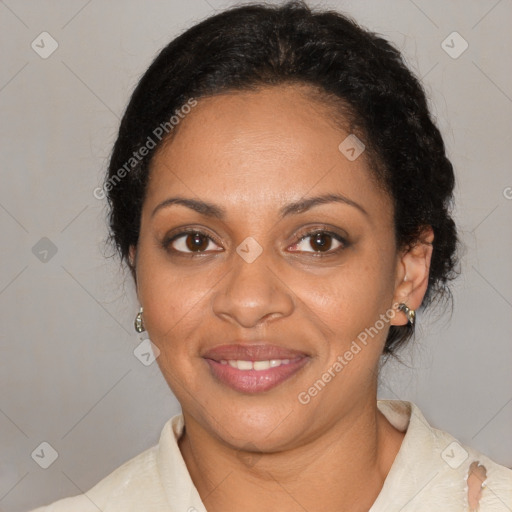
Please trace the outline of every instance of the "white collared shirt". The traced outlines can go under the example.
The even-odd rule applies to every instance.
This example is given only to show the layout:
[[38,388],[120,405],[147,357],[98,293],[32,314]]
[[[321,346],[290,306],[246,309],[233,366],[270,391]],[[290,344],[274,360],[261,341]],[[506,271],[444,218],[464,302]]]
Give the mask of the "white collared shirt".
[[[411,402],[392,400],[377,400],[377,406],[395,428],[406,433],[398,453],[387,476],[381,491],[369,512],[437,512],[442,511],[469,512],[467,476],[471,463],[477,461],[486,468],[486,477],[480,500],[479,512],[512,512],[512,470],[494,462],[484,455],[460,443],[451,435],[430,426],[417,406]],[[165,424],[158,444],[128,461],[102,480],[85,494],[60,500],[50,505],[36,509],[31,512],[149,512],[207,512],[197,490],[192,481],[178,446],[178,440],[183,432],[184,422],[182,414],[177,414]]]

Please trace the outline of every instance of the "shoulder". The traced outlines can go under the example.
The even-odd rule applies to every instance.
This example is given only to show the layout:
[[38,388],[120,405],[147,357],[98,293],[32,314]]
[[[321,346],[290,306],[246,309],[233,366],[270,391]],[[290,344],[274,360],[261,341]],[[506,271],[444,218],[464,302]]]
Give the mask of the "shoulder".
[[438,497],[458,496],[469,509],[477,509],[481,512],[504,512],[512,510],[512,470],[498,463],[479,451],[463,443],[450,434],[441,430],[431,428],[432,433],[439,458],[438,473],[434,476],[435,483],[432,488],[431,498]]
[[393,401],[381,401],[379,407],[393,425],[401,430],[407,430],[399,452],[385,482],[382,493],[371,512],[385,510],[396,506],[404,512],[416,512],[436,510],[470,510],[470,505],[482,512],[504,512],[512,510],[512,470],[497,463],[482,453],[461,442],[449,433],[433,427],[429,424],[417,406],[413,402]]
[[[150,512],[160,512],[167,504],[159,472],[159,459],[158,455],[160,444],[157,444],[134,457],[117,468],[88,491],[83,494],[59,500],[49,505],[32,510],[31,512],[99,512],[111,512],[135,510],[142,510]],[[164,427],[162,435],[165,431],[168,435],[172,418]]]
[[[159,481],[156,466],[156,445],[134,457],[116,469],[93,487],[87,493],[59,500],[47,506],[38,508],[31,512],[89,512],[98,512],[99,508],[103,512],[110,511],[109,504],[115,499],[117,505],[126,504],[135,505],[134,500],[140,499],[141,490],[151,491],[147,487],[155,486]],[[144,503],[140,502],[138,504],[144,507]]]

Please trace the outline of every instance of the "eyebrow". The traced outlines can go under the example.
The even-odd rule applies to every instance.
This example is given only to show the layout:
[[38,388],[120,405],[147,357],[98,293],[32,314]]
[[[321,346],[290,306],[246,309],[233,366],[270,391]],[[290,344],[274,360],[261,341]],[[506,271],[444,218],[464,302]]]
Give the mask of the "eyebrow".
[[[360,210],[363,214],[368,215],[368,212],[358,203],[340,194],[326,194],[300,200],[287,205],[280,210],[280,216],[283,218],[289,215],[298,214],[302,213],[316,206],[333,202],[346,204]],[[226,215],[224,209],[211,203],[200,200],[188,199],[180,197],[173,197],[165,200],[157,205],[150,216],[152,217],[160,210],[175,204],[184,206],[206,216],[220,219],[224,219]]]
[[368,212],[358,203],[340,194],[327,194],[303,199],[289,204],[281,209],[281,218],[293,214],[297,214],[302,213],[316,206],[324,204],[333,203],[331,202],[342,203],[351,206],[359,210],[368,217]]
[[204,201],[184,198],[180,197],[172,197],[174,198],[169,198],[158,204],[152,212],[151,217],[152,217],[160,210],[174,204],[182,205],[199,213],[206,216],[222,219],[225,217],[225,211],[220,207]]

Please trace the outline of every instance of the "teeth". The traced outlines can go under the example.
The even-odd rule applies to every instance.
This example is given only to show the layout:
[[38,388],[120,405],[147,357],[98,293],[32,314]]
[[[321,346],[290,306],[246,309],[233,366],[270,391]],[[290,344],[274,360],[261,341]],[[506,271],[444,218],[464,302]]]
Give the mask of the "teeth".
[[254,370],[259,371],[277,367],[283,364],[290,364],[290,359],[274,359],[272,360],[257,361],[235,360],[221,360],[220,363],[224,365],[228,365],[234,368],[241,370]]
[[270,368],[271,364],[271,362],[269,361],[255,361],[254,360],[253,365],[254,370],[266,370]]
[[236,362],[239,370],[249,370],[253,369],[253,363],[250,361],[237,360]]

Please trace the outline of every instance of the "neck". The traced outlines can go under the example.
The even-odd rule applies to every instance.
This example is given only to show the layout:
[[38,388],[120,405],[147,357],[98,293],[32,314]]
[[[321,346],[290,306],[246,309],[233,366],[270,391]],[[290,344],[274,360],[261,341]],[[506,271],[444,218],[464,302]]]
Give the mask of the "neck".
[[248,453],[228,447],[207,432],[191,418],[184,414],[186,429],[179,441],[179,446],[193,481],[205,505],[209,512],[239,510],[250,512],[263,509],[277,510],[284,512],[311,510],[326,512],[367,511],[377,498],[402,441],[404,434],[396,430],[378,410],[375,399],[364,406],[355,409],[321,435],[292,449],[276,453]]

